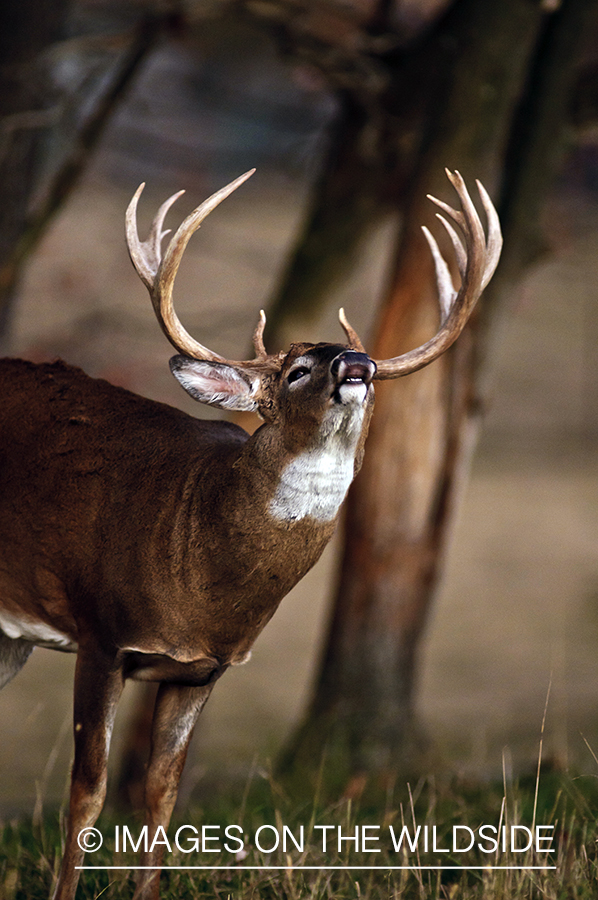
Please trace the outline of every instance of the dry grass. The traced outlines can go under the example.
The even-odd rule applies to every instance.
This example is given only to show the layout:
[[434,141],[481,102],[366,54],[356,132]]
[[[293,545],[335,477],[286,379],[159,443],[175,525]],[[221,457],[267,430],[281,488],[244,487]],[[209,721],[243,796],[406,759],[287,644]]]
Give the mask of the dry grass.
[[[308,801],[289,797],[282,786],[264,773],[254,775],[237,805],[220,796],[201,809],[193,807],[167,831],[174,852],[167,854],[161,889],[161,898],[204,898],[308,900],[378,900],[382,898],[412,900],[539,900],[584,899],[598,896],[596,834],[598,823],[598,782],[594,776],[573,777],[563,772],[543,770],[539,778],[534,774],[513,783],[467,784],[430,777],[384,790],[365,790],[359,799],[324,802],[321,790]],[[0,899],[5,900],[34,900],[48,896],[60,854],[65,822],[54,815],[35,827],[29,823],[5,825],[0,844]],[[553,826],[552,853],[514,853],[490,846],[477,831],[483,825],[510,830],[511,826]],[[131,897],[133,878],[131,868],[84,871],[77,898]],[[86,865],[133,867],[135,855],[114,854],[115,827],[122,839],[124,820],[107,816],[98,823],[104,837],[103,850],[86,856]],[[177,829],[185,824],[194,827],[181,833],[180,844],[206,826],[213,826],[206,834],[220,837],[211,846],[220,852],[182,852],[174,847]],[[472,829],[476,842],[469,852],[452,851],[454,827],[459,841],[469,837],[462,826]],[[412,852],[405,840],[395,853],[390,828],[397,840],[404,826],[413,840],[418,825],[420,838]],[[224,848],[226,827],[234,824],[243,829],[244,853],[236,853],[238,830],[229,831],[229,852]],[[287,846],[268,852],[286,825]],[[354,844],[356,827],[360,838],[368,834],[370,853]],[[139,823],[127,822],[136,841],[142,834]],[[325,852],[322,826],[328,826]],[[206,866],[202,869],[174,868],[185,866]],[[428,850],[423,841],[427,826]],[[302,848],[298,850],[289,833]]]

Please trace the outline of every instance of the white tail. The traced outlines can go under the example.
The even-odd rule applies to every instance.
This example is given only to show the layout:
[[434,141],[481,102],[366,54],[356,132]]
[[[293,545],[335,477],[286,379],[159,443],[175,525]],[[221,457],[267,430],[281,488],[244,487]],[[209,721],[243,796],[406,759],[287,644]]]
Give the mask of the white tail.
[[[150,292],[160,324],[179,353],[170,363],[174,375],[196,400],[227,409],[258,411],[265,423],[251,437],[228,421],[204,422],[101,381],[62,363],[37,366],[17,359],[0,361],[0,687],[22,667],[34,645],[78,652],[74,692],[74,759],[67,840],[55,898],[73,900],[84,853],[76,841],[81,830],[94,824],[105,798],[107,756],[117,703],[126,678],[159,682],[145,792],[149,836],[169,822],[193,726],[217,679],[229,666],[245,662],[256,638],[287,593],[316,562],[332,534],[343,499],[360,466],[374,399],[372,380],[402,376],[432,361],[455,340],[495,267],[500,251],[500,231],[493,207],[480,187],[488,222],[488,241],[460,176],[449,175],[462,203],[462,213],[436,201],[463,231],[464,247],[450,225],[463,285],[457,293],[432,238],[443,317],[438,335],[422,347],[393,360],[372,361],[341,310],[347,344],[293,344],[287,353],[267,354],[263,344],[264,313],[254,335],[255,359],[233,363],[190,338],[171,305],[173,281],[186,244],[205,216],[247,176],[218,192],[184,221],[161,258],[162,222],[176,195],[159,210],[147,243],[140,243],[134,221],[139,189],[127,211],[127,237],[133,263]],[[158,897],[159,871],[141,869],[135,895],[138,900]],[[141,866],[160,867],[161,847],[143,854]]]

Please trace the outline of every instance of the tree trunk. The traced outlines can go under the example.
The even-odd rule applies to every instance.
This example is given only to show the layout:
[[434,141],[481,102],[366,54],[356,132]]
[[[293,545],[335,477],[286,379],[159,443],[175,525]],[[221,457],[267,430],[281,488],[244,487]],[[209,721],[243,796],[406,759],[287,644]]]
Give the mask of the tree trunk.
[[[69,134],[69,143],[55,170],[43,180],[48,182],[42,195],[32,205],[32,198],[39,190],[48,130],[59,123],[58,105],[63,99],[52,94],[52,76],[48,69],[49,47],[57,37],[70,5],[69,0],[48,4],[33,0],[13,0],[6,10],[3,36],[8,39],[5,63],[0,69],[0,173],[3,199],[0,215],[0,343],[6,338],[13,299],[24,264],[52,220],[78,182],[96,145],[122,96],[169,20],[168,14],[142,17],[109,82],[98,91],[95,87],[91,111]],[[89,97],[81,97],[81,108],[89,104]]]
[[40,160],[40,144],[49,121],[47,106],[51,99],[48,87],[51,82],[43,60],[43,53],[56,38],[63,24],[69,4],[68,0],[56,0],[52,3],[35,0],[10,0],[4,4],[0,19],[0,183],[2,187],[2,203],[0,207],[0,327],[0,339],[7,328],[13,282],[11,274],[5,269],[5,262],[23,231],[28,212],[29,203],[36,181]]
[[[448,354],[424,370],[397,382],[385,382],[376,387],[376,406],[362,470],[349,495],[346,514],[344,552],[328,639],[313,703],[306,720],[285,755],[282,767],[317,768],[325,749],[331,776],[342,780],[361,770],[391,771],[411,765],[413,744],[413,700],[419,645],[440,572],[459,474],[465,469],[478,405],[476,398],[480,318],[486,318],[490,304],[483,297],[479,316]],[[520,0],[499,3],[463,0],[453,6],[431,40],[439,47],[452,47],[452,60],[445,58],[442,84],[435,85],[436,110],[431,110],[428,130],[372,355],[387,359],[422,343],[436,330],[437,314],[431,259],[418,227],[430,217],[426,191],[450,201],[442,176],[443,165],[459,169],[470,186],[477,176],[492,190],[504,179],[509,198],[504,211],[522,210],[518,198],[526,193],[533,173],[536,211],[555,164],[549,141],[540,141],[552,103],[552,137],[564,121],[563,85],[569,83],[581,26],[592,4],[587,0],[565,0],[558,14],[544,13],[539,5]],[[505,259],[516,260],[510,271],[510,282],[527,260],[516,243],[525,229],[523,216],[507,217]],[[432,59],[434,45],[423,51]]]
[[395,204],[393,194],[396,186],[391,187],[392,163],[386,156],[392,146],[385,119],[372,121],[371,111],[347,91],[339,93],[337,116],[331,128],[328,148],[319,179],[313,190],[311,205],[275,294],[269,304],[265,337],[267,345],[274,347],[286,347],[314,321],[321,311],[327,294],[350,276],[360,249],[370,230]]

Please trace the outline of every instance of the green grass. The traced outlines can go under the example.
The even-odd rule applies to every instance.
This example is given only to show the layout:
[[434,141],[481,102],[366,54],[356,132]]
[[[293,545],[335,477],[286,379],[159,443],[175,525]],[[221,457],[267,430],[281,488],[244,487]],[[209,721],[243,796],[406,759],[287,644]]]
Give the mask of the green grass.
[[[207,833],[221,836],[219,852],[167,853],[166,865],[243,866],[312,866],[303,870],[166,870],[161,877],[161,898],[217,898],[223,900],[352,900],[390,898],[409,900],[496,900],[500,898],[582,900],[598,897],[598,780],[593,776],[576,777],[553,770],[510,784],[477,784],[428,778],[410,786],[406,784],[364,789],[356,800],[323,801],[321,790],[306,801],[289,796],[282,785],[269,778],[255,777],[233,802],[221,794],[176,818],[166,836],[173,846],[178,826],[191,825],[200,833],[203,825],[215,826]],[[48,897],[60,856],[65,824],[57,814],[35,826],[27,822],[3,826],[0,841],[0,899],[5,900],[35,900]],[[484,853],[476,846],[464,853],[451,852],[453,826],[469,826],[480,842],[479,826],[554,825],[551,854],[497,852]],[[77,897],[82,898],[124,898],[132,895],[133,876],[130,871],[84,871]],[[104,837],[104,848],[85,857],[88,865],[134,865],[135,854],[114,854],[115,828],[127,825],[136,840],[141,832],[140,823],[107,813],[97,824]],[[405,824],[414,833],[414,823],[421,826],[418,852],[394,851],[389,829],[391,825],[397,837]],[[339,853],[337,841],[339,827],[343,836],[354,836],[356,827],[380,826],[367,831],[381,852],[356,852],[354,842],[342,841]],[[241,859],[223,848],[225,826],[242,826],[246,855]],[[303,851],[297,850],[289,839],[286,853],[280,848],[268,854],[275,832],[282,833],[285,824],[298,840],[303,825]],[[386,866],[444,865],[486,868],[456,870],[390,869]],[[545,871],[495,869],[497,865],[556,866]],[[377,870],[331,870],[325,866],[378,866]],[[254,837],[258,827],[273,826],[262,831],[262,852],[255,846]],[[322,850],[322,825],[330,826],[326,851]],[[432,828],[436,826],[436,846],[450,852],[432,852]],[[425,852],[423,829],[427,824],[430,848]],[[229,841],[231,851],[239,845]]]

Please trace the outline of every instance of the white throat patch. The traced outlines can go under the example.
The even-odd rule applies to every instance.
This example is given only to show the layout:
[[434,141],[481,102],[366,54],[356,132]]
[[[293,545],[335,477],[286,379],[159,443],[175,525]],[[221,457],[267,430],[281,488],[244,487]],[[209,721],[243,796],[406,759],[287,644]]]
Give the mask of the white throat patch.
[[274,496],[270,504],[270,512],[274,518],[288,522],[296,521],[309,517],[321,522],[329,522],[335,518],[354,477],[355,452],[361,433],[365,411],[363,403],[363,385],[356,390],[351,387],[346,400],[329,410],[322,425],[319,444],[296,456],[283,470]]

